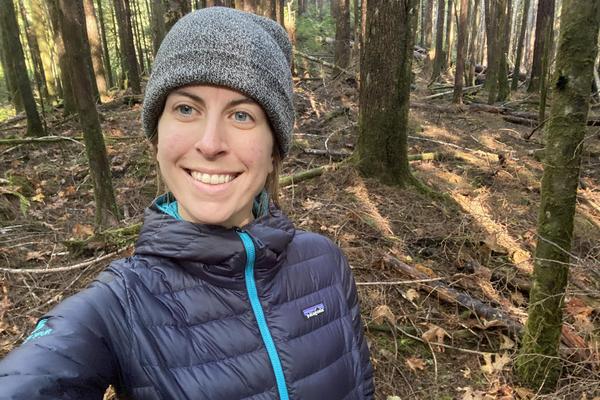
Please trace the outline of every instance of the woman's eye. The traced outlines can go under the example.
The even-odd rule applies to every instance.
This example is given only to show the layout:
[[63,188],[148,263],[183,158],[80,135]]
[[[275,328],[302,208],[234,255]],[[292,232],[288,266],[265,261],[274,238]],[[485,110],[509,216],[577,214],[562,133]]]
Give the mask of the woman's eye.
[[234,113],[234,118],[236,122],[249,122],[251,119],[250,115],[247,113],[242,111],[238,111]]
[[187,116],[191,116],[193,112],[193,108],[191,106],[183,104],[176,107],[177,111],[182,115]]

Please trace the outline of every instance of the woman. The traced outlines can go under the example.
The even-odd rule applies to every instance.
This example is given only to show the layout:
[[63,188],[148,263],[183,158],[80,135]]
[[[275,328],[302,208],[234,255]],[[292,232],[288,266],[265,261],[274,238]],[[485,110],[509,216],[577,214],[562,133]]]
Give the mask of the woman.
[[86,289],[62,302],[42,318],[29,338],[0,363],[0,399],[101,399],[106,387],[112,383],[122,399],[325,399],[371,399],[374,393],[367,344],[363,336],[355,285],[344,256],[332,242],[320,235],[297,231],[276,205],[279,166],[289,147],[294,118],[290,69],[291,47],[285,31],[274,21],[232,9],[215,7],[196,11],[181,19],[167,35],[158,52],[146,90],[142,115],[144,130],[154,146],[161,173],[171,193],[160,197],[147,209],[134,256],[114,262]]

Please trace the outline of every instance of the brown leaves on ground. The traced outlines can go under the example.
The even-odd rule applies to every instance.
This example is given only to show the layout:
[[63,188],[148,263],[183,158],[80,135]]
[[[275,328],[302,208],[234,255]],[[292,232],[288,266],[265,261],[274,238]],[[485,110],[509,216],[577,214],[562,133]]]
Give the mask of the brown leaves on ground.
[[511,358],[506,352],[501,354],[497,353],[484,353],[483,356],[484,361],[484,365],[481,366],[481,370],[486,374],[490,375],[494,375],[499,373],[503,371],[506,366],[511,362]]
[[443,345],[445,337],[451,338],[447,331],[440,327],[432,323],[428,323],[429,329],[422,334],[421,338],[426,342],[430,344],[433,344],[433,348],[440,352],[444,352],[444,347],[439,345]]
[[379,305],[373,309],[371,315],[373,322],[377,324],[381,324],[385,321],[388,321],[391,326],[395,326],[396,321],[397,319],[393,312],[392,312],[390,307],[386,305]]
[[418,357],[410,357],[405,360],[405,364],[414,372],[417,372],[417,370],[423,370],[426,368],[426,364],[424,360]]

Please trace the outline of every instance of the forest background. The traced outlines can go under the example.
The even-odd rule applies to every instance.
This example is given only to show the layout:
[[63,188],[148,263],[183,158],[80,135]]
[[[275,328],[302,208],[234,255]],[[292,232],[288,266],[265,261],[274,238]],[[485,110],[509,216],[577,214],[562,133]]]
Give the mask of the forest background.
[[155,0],[0,0],[0,357],[24,341],[39,317],[63,298],[86,286],[111,260],[131,254],[145,207],[164,189],[140,126],[140,105],[154,55],[162,38],[176,20],[192,10],[215,5],[234,7],[269,17],[285,26],[294,44],[294,78],[297,121],[291,154],[285,162],[281,183],[284,209],[299,228],[320,232],[332,238],[346,253],[356,276],[376,380],[376,399],[600,399],[599,315],[600,311],[600,145],[596,109],[600,106],[598,42],[599,6],[596,0],[255,0],[217,1]]

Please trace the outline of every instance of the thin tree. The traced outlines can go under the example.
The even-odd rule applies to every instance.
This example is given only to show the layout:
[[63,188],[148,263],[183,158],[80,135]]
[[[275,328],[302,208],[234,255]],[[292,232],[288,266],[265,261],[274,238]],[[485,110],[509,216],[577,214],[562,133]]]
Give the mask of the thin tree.
[[400,185],[414,184],[416,181],[409,169],[407,151],[408,119],[414,34],[417,20],[415,15],[416,7],[416,0],[368,0],[366,28],[360,68],[361,80],[359,98],[360,109],[359,116],[358,163],[360,171],[365,175],[378,177],[384,183]]
[[510,86],[508,80],[508,54],[510,42],[510,28],[512,4],[512,0],[498,0],[498,39],[497,47],[498,59],[498,71],[497,75],[498,81],[498,93],[496,101],[506,101],[510,95]]
[[75,113],[77,108],[75,102],[69,69],[64,43],[62,36],[62,32],[60,14],[58,7],[58,0],[48,0],[47,3],[48,10],[52,26],[53,35],[53,39],[57,49],[60,71],[61,83],[63,90],[63,96],[64,104],[63,111],[64,115],[70,115]]
[[98,26],[93,0],[83,0],[85,19],[85,26],[90,48],[92,64],[94,72],[95,80],[100,96],[106,96],[108,91],[104,66],[102,58],[102,48]]
[[98,17],[101,35],[102,48],[103,54],[102,58],[104,63],[104,69],[107,81],[108,87],[111,88],[114,86],[114,80],[111,67],[110,56],[107,39],[103,8],[102,7],[102,0],[97,0]]
[[335,56],[335,64],[345,69],[350,63],[350,39],[351,33],[349,0],[332,0],[332,6],[335,10],[336,29],[335,48],[334,54]]
[[534,47],[529,85],[527,89],[528,93],[534,93],[540,91],[540,81],[543,77],[543,67],[542,69],[543,56],[547,46],[552,42],[551,37],[547,36],[553,24],[554,18],[555,0],[539,0],[537,12]]
[[72,79],[72,85],[75,93],[79,119],[83,130],[85,146],[94,189],[95,205],[95,225],[102,228],[112,225],[118,221],[119,215],[113,189],[110,169],[98,114],[93,95],[91,78],[86,74],[76,74],[88,61],[80,33],[84,28],[85,23],[83,5],[80,1],[66,0],[59,0],[59,10],[61,14],[63,38],[66,46],[70,75],[77,78]]
[[134,94],[141,94],[141,88],[138,65],[136,58],[136,53],[134,44],[131,20],[131,12],[128,0],[114,0],[114,9],[116,16],[117,25],[121,50],[121,58],[123,66],[123,71],[124,75],[123,80],[132,90]]
[[9,51],[10,45],[6,40],[6,35],[4,35],[2,27],[0,25],[0,50],[2,57],[4,75],[6,80],[9,100],[10,100],[17,114],[24,111],[23,101],[19,92],[16,74],[11,62],[12,62]]
[[453,25],[452,20],[454,8],[453,5],[453,0],[447,0],[446,11],[445,35],[444,50],[444,57],[442,69],[446,69],[450,67],[451,61],[452,50],[453,40]]
[[422,29],[421,46],[426,49],[430,48],[432,41],[433,15],[433,8],[434,0],[423,0],[424,2],[422,22]]
[[527,21],[529,12],[530,0],[524,0],[523,3],[521,24],[520,25],[519,35],[516,50],[515,63],[513,72],[513,76],[511,84],[511,90],[517,90],[520,76],[521,66],[521,58],[522,60],[525,33],[527,26]]
[[44,131],[41,120],[38,113],[28,77],[23,50],[19,36],[19,29],[13,1],[5,0],[0,8],[0,28],[2,32],[3,41],[6,46],[8,66],[13,72],[16,80],[15,85],[23,102],[24,107],[27,118],[27,136],[44,136]]
[[254,13],[258,13],[258,5],[259,1],[257,0],[244,0],[243,9],[245,11]]
[[31,12],[31,26],[37,40],[44,71],[46,86],[49,96],[50,101],[56,100],[59,89],[58,89],[55,63],[53,59],[54,53],[51,43],[51,33],[48,28],[50,24],[42,0],[28,0],[27,3]]
[[445,4],[445,0],[438,0],[436,32],[435,46],[433,64],[433,68],[431,77],[430,82],[436,82],[440,77],[444,62],[445,58],[443,47],[444,28]]
[[32,63],[35,81],[40,95],[40,102],[42,98],[51,101],[51,99],[47,87],[45,75],[44,66],[42,62],[41,53],[37,38],[33,30],[29,14],[25,7],[23,0],[17,0],[18,7],[25,33],[25,37],[27,42]]
[[457,50],[454,91],[453,98],[453,102],[460,104],[462,103],[462,91],[464,78],[465,60],[465,54],[466,38],[468,30],[467,20],[468,0],[460,0],[460,11],[458,25]]
[[562,324],[562,311],[569,270],[574,217],[580,168],[589,104],[593,65],[597,50],[597,40],[600,22],[600,5],[598,1],[580,0],[563,0],[560,37],[556,61],[556,71],[552,81],[553,93],[551,116],[546,129],[545,166],[541,184],[541,201],[538,219],[538,239],[535,254],[533,281],[529,302],[528,318],[516,367],[517,373],[523,381],[535,388],[553,389],[560,375],[560,362],[558,350]]

